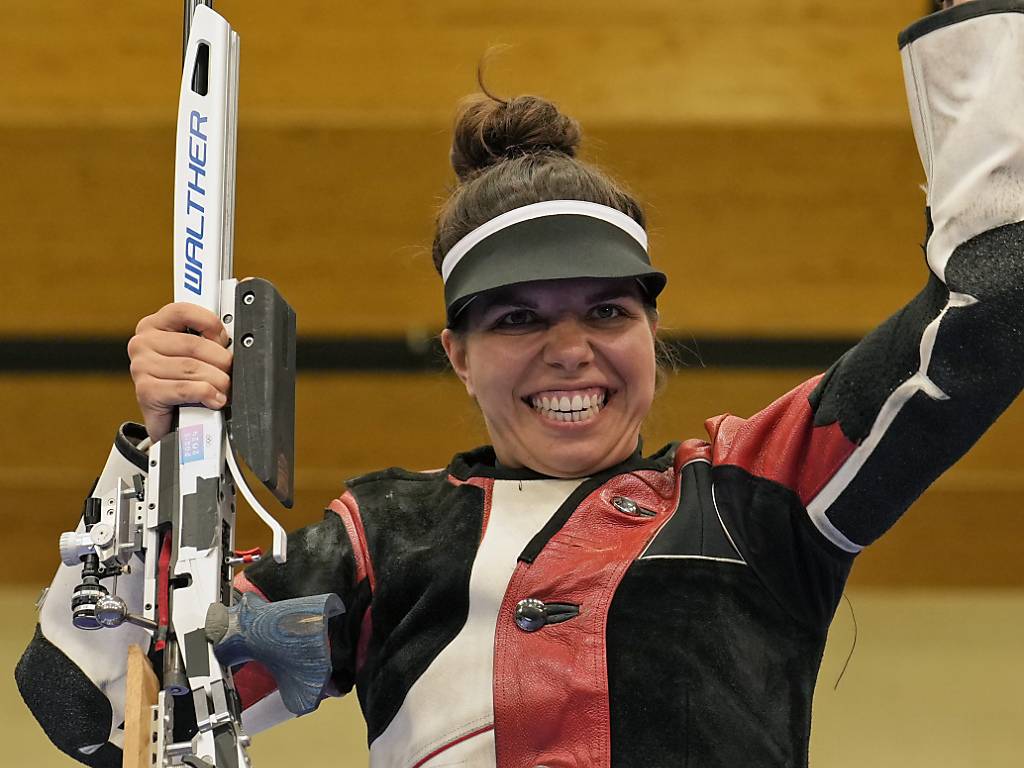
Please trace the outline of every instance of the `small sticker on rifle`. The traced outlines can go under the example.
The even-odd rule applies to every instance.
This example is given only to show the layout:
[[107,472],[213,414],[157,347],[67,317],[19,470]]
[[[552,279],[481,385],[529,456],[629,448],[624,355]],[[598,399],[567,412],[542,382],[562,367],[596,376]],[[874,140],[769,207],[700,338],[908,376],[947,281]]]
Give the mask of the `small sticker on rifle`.
[[200,461],[204,459],[204,429],[203,425],[195,425],[178,430],[178,435],[180,451],[180,463],[184,464],[195,461]]

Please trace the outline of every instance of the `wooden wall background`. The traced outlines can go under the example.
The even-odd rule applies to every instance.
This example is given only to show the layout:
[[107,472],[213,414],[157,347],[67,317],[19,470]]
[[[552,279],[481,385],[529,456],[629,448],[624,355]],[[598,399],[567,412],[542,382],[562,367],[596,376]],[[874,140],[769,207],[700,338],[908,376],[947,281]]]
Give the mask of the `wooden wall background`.
[[[554,99],[585,126],[584,155],[626,180],[648,205],[654,258],[673,278],[661,304],[666,328],[704,338],[835,339],[862,335],[910,298],[924,282],[921,174],[906,111],[895,33],[928,10],[927,0],[688,0],[576,0],[530,5],[461,0],[221,2],[217,5],[242,36],[236,272],[272,278],[296,308],[304,337],[424,337],[442,324],[441,290],[428,258],[434,208],[453,179],[446,162],[450,121],[457,99],[474,90],[476,62],[491,45],[508,45],[490,64],[487,81],[499,94],[538,93]],[[180,4],[169,0],[0,2],[0,253],[4,267],[0,343],[88,339],[127,339],[139,318],[169,300],[172,150],[180,51]],[[815,753],[832,766],[929,764],[1008,765],[1018,758],[1012,727],[1020,712],[1010,669],[1022,626],[1002,619],[1019,615],[1024,522],[1024,407],[1017,403],[963,461],[936,484],[888,536],[862,556],[851,583],[864,623],[895,629],[869,631],[849,688],[818,698]],[[22,628],[5,636],[1,656],[10,667],[31,630],[27,596],[51,578],[59,532],[73,525],[119,421],[136,415],[126,364],[124,373],[41,373],[0,369],[0,467],[2,590],[5,614]],[[315,519],[346,477],[381,466],[437,467],[454,452],[486,440],[479,418],[453,378],[442,373],[320,373],[298,377],[297,510],[282,517],[290,527]],[[647,428],[647,445],[702,434],[703,418],[726,411],[748,415],[816,371],[778,368],[702,369],[693,363],[671,379]],[[0,689],[11,754],[42,766],[71,764],[44,746],[7,680]],[[349,699],[345,727],[309,738],[305,765],[358,765],[365,759],[330,756],[340,737],[355,745],[362,737]],[[845,655],[850,623],[842,611],[825,670],[830,684]],[[243,544],[266,541],[254,515],[241,520]],[[288,730],[268,764],[296,757]],[[961,739],[962,723],[979,720]]]

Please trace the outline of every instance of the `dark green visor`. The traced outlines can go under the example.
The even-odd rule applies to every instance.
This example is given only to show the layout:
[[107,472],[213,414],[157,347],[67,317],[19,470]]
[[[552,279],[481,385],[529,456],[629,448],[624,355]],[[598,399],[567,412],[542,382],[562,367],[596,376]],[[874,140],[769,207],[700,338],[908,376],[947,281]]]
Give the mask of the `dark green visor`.
[[652,305],[667,283],[666,275],[652,267],[646,249],[634,236],[608,221],[583,214],[559,214],[542,216],[512,224],[484,238],[464,254],[452,270],[445,284],[445,295],[448,328],[452,326],[474,295],[515,284],[537,281],[582,278],[637,278]]

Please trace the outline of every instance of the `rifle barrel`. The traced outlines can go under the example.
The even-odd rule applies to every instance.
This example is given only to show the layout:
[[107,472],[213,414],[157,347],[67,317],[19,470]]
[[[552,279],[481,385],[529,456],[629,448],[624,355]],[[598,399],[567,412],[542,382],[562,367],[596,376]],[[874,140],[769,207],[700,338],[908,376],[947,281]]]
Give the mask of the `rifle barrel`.
[[184,0],[183,33],[182,51],[183,63],[187,49],[192,20],[196,9],[199,5],[204,5],[212,9],[213,7],[213,0]]

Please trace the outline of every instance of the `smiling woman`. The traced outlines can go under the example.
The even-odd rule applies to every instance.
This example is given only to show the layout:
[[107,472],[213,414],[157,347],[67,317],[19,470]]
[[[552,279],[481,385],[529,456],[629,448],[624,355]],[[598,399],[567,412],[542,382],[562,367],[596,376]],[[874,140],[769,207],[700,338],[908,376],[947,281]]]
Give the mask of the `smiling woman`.
[[[453,369],[482,412],[492,444],[456,455],[445,469],[426,473],[393,468],[352,479],[321,522],[292,534],[288,564],[257,563],[236,579],[235,587],[274,600],[335,591],[347,610],[331,621],[332,695],[358,690],[373,765],[400,768],[454,766],[807,766],[812,694],[828,629],[856,555],[888,530],[926,487],[963,454],[1024,387],[1024,199],[1024,103],[1021,0],[979,0],[926,17],[899,36],[913,122],[928,180],[927,281],[919,294],[830,367],[745,420],[727,414],[707,420],[708,439],[677,442],[644,456],[639,434],[655,393],[657,298],[667,282],[648,257],[645,219],[638,203],[599,171],[575,159],[580,128],[545,99],[473,97],[458,114],[451,157],[460,182],[440,212],[433,256],[444,283],[447,326],[441,338]],[[91,766],[118,764],[122,647],[82,648],[58,613],[66,594],[45,603],[37,636],[19,666],[18,681],[33,711],[63,749]],[[150,437],[165,434],[177,404],[198,401],[219,409],[229,393],[231,357],[220,320],[192,305],[177,304],[142,319],[130,346],[136,391]],[[247,729],[260,730],[288,716],[274,680],[253,663],[234,673]],[[135,473],[144,465],[137,426],[121,433],[109,471]],[[44,684],[56,669],[64,676],[62,692]],[[53,591],[75,581],[65,573]]]
[[448,323],[441,340],[454,370],[481,408],[498,462],[506,468],[527,468],[552,477],[573,478],[591,475],[625,460],[637,450],[640,429],[653,400],[655,377],[656,298],[666,284],[665,276],[650,265],[642,206],[605,174],[575,157],[581,134],[578,124],[544,99],[526,95],[505,101],[486,94],[466,99],[456,119],[451,162],[461,182],[439,213],[433,260],[444,281]]

